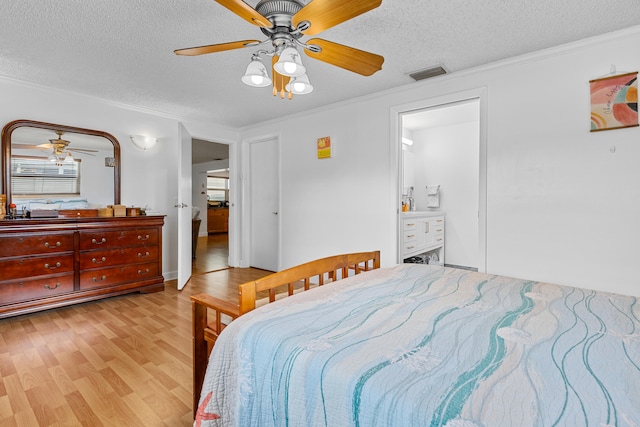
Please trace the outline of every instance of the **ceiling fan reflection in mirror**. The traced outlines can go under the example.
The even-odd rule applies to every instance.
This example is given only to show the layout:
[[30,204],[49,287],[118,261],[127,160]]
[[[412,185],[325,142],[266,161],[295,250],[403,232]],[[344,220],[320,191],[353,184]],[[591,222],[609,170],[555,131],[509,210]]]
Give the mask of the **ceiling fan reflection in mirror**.
[[64,131],[56,131],[57,138],[48,140],[50,142],[36,145],[26,144],[17,144],[17,148],[30,149],[36,149],[50,151],[49,160],[59,166],[60,166],[65,162],[69,163],[74,161],[72,154],[73,151],[79,154],[94,156],[92,153],[98,152],[98,150],[91,149],[73,148],[69,148],[70,141],[63,139]]
[[[254,9],[242,0],[215,0],[220,4],[252,24],[258,26],[267,39],[262,41],[258,40],[246,40],[181,49],[175,50],[175,54],[191,56],[213,53],[248,47],[256,47],[265,45],[268,50],[260,49],[253,53],[250,63],[242,79],[244,83],[256,87],[265,87],[273,84],[273,94],[284,98],[286,91],[290,100],[293,94],[309,94],[313,89],[301,60],[298,48],[303,49],[307,55],[313,58],[364,76],[370,76],[381,69],[384,60],[382,56],[318,38],[311,39],[306,42],[301,41],[302,36],[312,36],[380,6],[382,0],[312,0],[306,5],[297,0],[260,0]],[[272,57],[272,79],[261,60],[262,55]]]

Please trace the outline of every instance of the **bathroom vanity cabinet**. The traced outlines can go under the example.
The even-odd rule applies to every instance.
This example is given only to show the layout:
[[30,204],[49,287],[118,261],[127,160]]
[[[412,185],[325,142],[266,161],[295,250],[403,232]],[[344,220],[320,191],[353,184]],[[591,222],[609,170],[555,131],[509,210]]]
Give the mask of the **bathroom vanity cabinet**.
[[402,229],[401,244],[401,261],[411,257],[423,254],[436,253],[440,264],[444,264],[444,250],[445,244],[444,225],[445,227],[444,214],[441,212],[417,212],[406,212],[401,214]]

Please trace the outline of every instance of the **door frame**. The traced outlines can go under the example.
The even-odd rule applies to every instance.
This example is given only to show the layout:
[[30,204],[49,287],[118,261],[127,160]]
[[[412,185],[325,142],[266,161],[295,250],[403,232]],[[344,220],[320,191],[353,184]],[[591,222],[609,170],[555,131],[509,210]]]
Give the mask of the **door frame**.
[[[251,225],[251,196],[250,179],[251,175],[250,160],[250,145],[256,143],[272,140],[275,140],[278,148],[278,163],[280,166],[282,161],[281,150],[281,137],[280,133],[273,133],[250,138],[244,139],[239,143],[241,169],[239,183],[239,189],[238,200],[242,207],[239,217],[240,227],[239,237],[240,247],[240,253],[239,266],[245,268],[251,266],[251,238],[252,234]],[[281,167],[279,167],[277,172],[278,188],[278,214],[277,253],[277,271],[281,269],[282,250],[281,246],[282,236],[282,208],[281,198],[282,190]]]
[[478,272],[487,272],[487,116],[488,96],[486,87],[479,88],[435,97],[391,107],[390,132],[390,168],[392,176],[396,183],[395,189],[392,193],[393,200],[391,202],[396,211],[396,259],[398,263],[403,262],[400,258],[400,252],[402,232],[402,225],[400,211],[402,196],[402,152],[402,119],[403,115],[427,109],[431,109],[450,104],[477,99],[479,103],[480,114],[479,133],[479,184],[478,217]]

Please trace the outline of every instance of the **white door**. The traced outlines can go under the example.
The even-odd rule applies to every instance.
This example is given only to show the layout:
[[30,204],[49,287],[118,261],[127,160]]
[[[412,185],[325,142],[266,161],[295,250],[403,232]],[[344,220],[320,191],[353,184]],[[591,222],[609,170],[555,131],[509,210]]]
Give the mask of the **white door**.
[[179,163],[178,174],[179,178],[178,189],[178,198],[176,206],[178,210],[178,276],[177,289],[182,290],[190,278],[192,273],[192,203],[192,137],[183,125],[179,122],[178,136],[179,134]]
[[252,267],[278,272],[279,252],[279,146],[277,138],[249,143],[250,206],[251,228],[250,249],[250,263]]

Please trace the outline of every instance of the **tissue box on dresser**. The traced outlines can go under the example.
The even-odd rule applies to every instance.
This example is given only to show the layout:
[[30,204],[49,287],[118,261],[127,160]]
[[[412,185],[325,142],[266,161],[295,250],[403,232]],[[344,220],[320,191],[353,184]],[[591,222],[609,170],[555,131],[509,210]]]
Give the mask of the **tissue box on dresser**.
[[123,217],[127,216],[127,210],[125,205],[110,205],[107,207],[113,209],[113,216],[116,217]]

